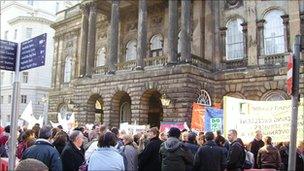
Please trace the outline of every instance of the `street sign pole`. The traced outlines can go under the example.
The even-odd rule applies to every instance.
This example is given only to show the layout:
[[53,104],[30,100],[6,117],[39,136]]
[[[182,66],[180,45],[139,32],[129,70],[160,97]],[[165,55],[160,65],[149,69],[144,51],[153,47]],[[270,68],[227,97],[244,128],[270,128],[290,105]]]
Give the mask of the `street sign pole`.
[[289,149],[288,168],[291,171],[296,169],[296,156],[297,128],[298,113],[299,95],[299,77],[300,57],[301,41],[301,37],[300,35],[296,35],[293,51],[294,56],[293,63],[294,61],[293,80],[293,86],[292,91],[293,89],[291,100],[292,98],[292,108],[291,123],[290,140]]
[[19,98],[20,94],[20,90],[19,71],[20,61],[21,43],[20,45],[19,43],[16,57],[18,58],[16,60],[15,77],[13,85],[13,95],[12,108],[11,123],[10,132],[9,151],[9,163],[8,170],[14,170],[15,163],[16,157],[15,153],[16,155],[17,136],[17,122],[19,114],[19,105],[20,101]]

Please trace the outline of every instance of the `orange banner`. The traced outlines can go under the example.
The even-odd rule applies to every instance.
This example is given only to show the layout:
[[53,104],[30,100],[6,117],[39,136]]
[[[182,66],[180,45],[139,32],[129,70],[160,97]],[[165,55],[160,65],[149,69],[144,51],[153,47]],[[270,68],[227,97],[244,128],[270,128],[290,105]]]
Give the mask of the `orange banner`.
[[192,115],[191,128],[194,129],[198,131],[200,131],[204,130],[204,122],[205,124],[204,117],[205,113],[204,106],[198,103],[193,103],[192,108],[193,106],[192,111]]

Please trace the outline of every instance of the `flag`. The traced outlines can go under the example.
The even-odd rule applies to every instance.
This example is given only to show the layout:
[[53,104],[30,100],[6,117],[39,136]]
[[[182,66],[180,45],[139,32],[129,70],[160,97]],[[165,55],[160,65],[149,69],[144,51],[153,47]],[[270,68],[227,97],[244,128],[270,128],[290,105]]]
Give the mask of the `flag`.
[[28,122],[28,123],[32,122],[33,116],[34,118],[33,114],[32,101],[30,101],[24,110],[20,117],[20,119],[22,119]]

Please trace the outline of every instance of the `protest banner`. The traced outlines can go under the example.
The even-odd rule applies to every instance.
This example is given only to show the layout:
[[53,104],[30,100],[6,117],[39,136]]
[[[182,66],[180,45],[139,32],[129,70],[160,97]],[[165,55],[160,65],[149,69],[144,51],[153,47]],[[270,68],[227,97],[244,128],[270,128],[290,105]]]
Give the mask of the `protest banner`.
[[171,129],[169,128],[175,127],[181,130],[185,129],[188,130],[189,130],[189,127],[188,127],[186,122],[160,122],[160,127],[159,131],[162,132],[167,132]]
[[139,125],[135,124],[121,123],[120,126],[120,130],[122,130],[126,131],[127,134],[131,134],[131,135],[133,134],[134,136],[134,134],[147,131],[149,128],[149,126],[147,125]]
[[[282,142],[289,141],[290,137],[291,111],[291,100],[277,101],[256,101],[239,99],[231,97],[224,97],[224,131],[226,136],[229,129],[235,129],[238,131],[238,135],[245,143],[252,141],[255,135],[255,131],[261,130],[264,136],[271,136],[274,142]],[[300,141],[304,139],[304,106],[303,97],[299,103],[298,118],[298,125],[297,140]]]
[[192,114],[191,125],[191,129],[199,131],[204,130],[204,113],[205,111],[204,106],[198,103],[193,103],[192,108]]
[[219,131],[223,132],[223,111],[224,110],[215,108],[209,107],[207,109],[206,107],[205,118],[205,127],[204,131],[207,132],[214,132]]

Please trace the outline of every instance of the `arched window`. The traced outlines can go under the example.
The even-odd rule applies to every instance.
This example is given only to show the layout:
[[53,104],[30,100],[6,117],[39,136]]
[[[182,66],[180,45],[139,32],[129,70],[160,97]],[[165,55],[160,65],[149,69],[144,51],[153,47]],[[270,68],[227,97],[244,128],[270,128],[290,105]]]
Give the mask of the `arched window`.
[[121,105],[120,116],[120,121],[121,123],[125,123],[126,122],[131,123],[131,104],[129,102],[125,102]]
[[137,52],[136,48],[137,44],[135,40],[131,40],[133,41],[129,41],[126,46],[126,61],[135,60],[137,56]]
[[201,90],[198,98],[197,99],[197,103],[199,103],[205,106],[211,106],[211,99],[209,93],[205,90]]
[[105,55],[106,51],[105,47],[102,47],[99,51],[97,58],[97,61],[96,65],[99,66],[104,66],[105,64],[105,59],[106,53]]
[[244,56],[244,40],[241,23],[242,23],[242,20],[240,19],[236,19],[229,21],[227,25],[226,47],[226,58],[227,60],[231,60],[242,59]]
[[66,57],[65,63],[64,74],[64,82],[69,82],[71,81],[72,67],[72,58],[70,57]]
[[180,41],[181,37],[181,30],[178,35],[178,48],[177,53],[181,53],[181,39]]
[[264,33],[264,37],[265,55],[269,55],[273,54],[284,53],[285,46],[284,37],[284,29],[283,20],[281,17],[283,14],[284,13],[278,10],[273,10],[266,14],[265,18]]
[[150,43],[150,48],[151,52],[150,56],[152,57],[161,56],[162,54],[163,42],[162,44],[163,39],[162,36],[158,34],[159,35],[155,35],[151,38]]
[[262,100],[271,101],[279,101],[286,100],[286,94],[276,91],[272,91],[274,92],[267,93],[262,99]]

